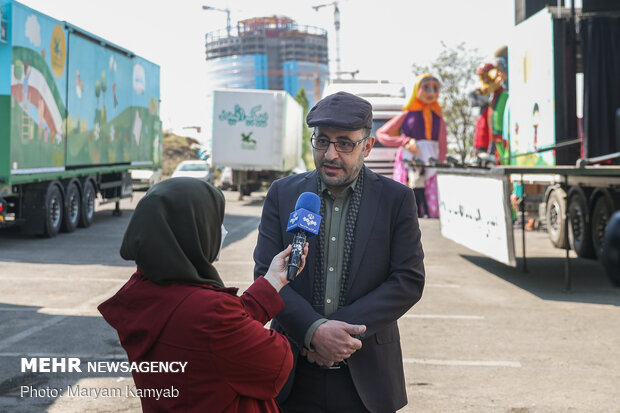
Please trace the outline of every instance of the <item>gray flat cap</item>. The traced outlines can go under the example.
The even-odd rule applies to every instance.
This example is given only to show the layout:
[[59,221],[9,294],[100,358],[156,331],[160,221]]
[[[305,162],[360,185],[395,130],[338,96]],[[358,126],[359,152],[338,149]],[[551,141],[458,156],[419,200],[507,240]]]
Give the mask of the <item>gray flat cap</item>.
[[322,99],[310,110],[306,118],[307,125],[310,127],[325,126],[343,130],[358,130],[364,128],[372,129],[372,106],[368,101],[355,95],[345,92],[338,92]]

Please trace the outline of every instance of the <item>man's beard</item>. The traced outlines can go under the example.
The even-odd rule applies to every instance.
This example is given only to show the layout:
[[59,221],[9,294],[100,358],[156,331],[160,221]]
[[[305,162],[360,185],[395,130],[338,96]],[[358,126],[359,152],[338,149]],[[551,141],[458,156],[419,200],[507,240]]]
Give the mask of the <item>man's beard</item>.
[[[353,182],[358,175],[363,165],[363,155],[360,155],[362,161],[351,169],[347,169],[343,163],[338,161],[334,162],[322,161],[318,170],[322,180],[329,187],[338,187],[342,188],[348,186],[352,182]],[[323,166],[326,166],[341,169],[344,173],[343,175],[331,176],[327,175],[323,169]]]

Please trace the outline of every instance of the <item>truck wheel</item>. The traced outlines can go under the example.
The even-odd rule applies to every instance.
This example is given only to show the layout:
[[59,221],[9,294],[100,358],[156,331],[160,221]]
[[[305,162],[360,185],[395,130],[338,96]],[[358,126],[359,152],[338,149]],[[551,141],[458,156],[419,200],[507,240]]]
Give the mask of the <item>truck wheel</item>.
[[546,210],[546,220],[548,236],[553,244],[557,248],[565,248],[566,244],[565,227],[565,203],[566,195],[565,191],[560,188],[556,188],[551,192],[547,201]]
[[241,195],[246,196],[247,196],[251,195],[252,189],[250,185],[251,184],[245,184],[240,186],[240,191]]
[[609,220],[613,212],[613,203],[611,199],[605,195],[601,195],[595,202],[592,214],[592,242],[594,251],[599,260],[602,256],[603,250],[603,243],[605,235],[605,231]]
[[604,246],[603,253],[601,256],[601,261],[612,284],[617,287],[620,287],[620,211],[616,211],[610,218],[604,240]]
[[91,180],[87,180],[84,184],[83,189],[83,194],[81,202],[81,209],[79,219],[79,226],[84,228],[88,227],[93,223],[95,210],[95,206],[96,192]]
[[73,232],[79,223],[81,204],[80,194],[78,187],[75,183],[71,183],[67,188],[65,195],[65,202],[63,220],[61,230],[68,233]]
[[63,216],[63,200],[61,192],[57,185],[53,184],[50,184],[47,190],[45,201],[45,219],[43,229],[43,236],[51,238],[58,234],[59,230],[60,230]]
[[592,246],[592,240],[590,224],[587,211],[587,201],[582,191],[575,191],[570,196],[568,202],[569,236],[569,242],[571,247],[577,254],[580,258],[594,258],[594,253]]
[[250,187],[250,191],[253,192],[259,191],[261,189],[262,185],[260,182],[256,182],[254,183],[249,185]]

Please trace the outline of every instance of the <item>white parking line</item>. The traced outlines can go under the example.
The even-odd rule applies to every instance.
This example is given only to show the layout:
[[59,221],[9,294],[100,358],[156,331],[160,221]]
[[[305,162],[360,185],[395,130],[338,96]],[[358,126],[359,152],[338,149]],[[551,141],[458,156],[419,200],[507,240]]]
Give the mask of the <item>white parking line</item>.
[[456,366],[471,366],[494,367],[505,367],[518,368],[522,367],[521,362],[511,361],[481,361],[459,360],[442,360],[424,359],[408,358],[404,358],[403,361],[405,363],[420,364],[435,365]]
[[99,311],[95,308],[56,308],[52,307],[30,308],[22,308],[0,307],[0,312],[35,312],[40,314],[55,315],[87,316],[99,316]]
[[405,318],[409,318],[432,319],[453,319],[474,320],[482,320],[486,317],[482,316],[472,315],[446,315],[424,314],[406,314],[401,317]]
[[[56,324],[64,320],[70,316],[68,315],[57,315],[39,324],[12,336],[0,340],[0,349],[3,349],[20,341],[40,331]],[[74,311],[83,311],[86,313],[92,312],[92,307],[97,305],[114,294],[118,288],[118,286],[111,288],[105,293],[90,299],[78,305],[71,310]]]
[[425,283],[425,287],[442,288],[461,288],[461,286],[456,284],[442,283]]
[[27,329],[19,333],[4,339],[0,341],[0,349],[5,348],[13,344],[46,328],[56,324],[62,321],[69,316],[55,316],[37,325]]
[[64,308],[42,307],[37,312],[41,314],[52,315],[63,315],[76,316],[99,317],[100,315],[99,311],[95,308]]

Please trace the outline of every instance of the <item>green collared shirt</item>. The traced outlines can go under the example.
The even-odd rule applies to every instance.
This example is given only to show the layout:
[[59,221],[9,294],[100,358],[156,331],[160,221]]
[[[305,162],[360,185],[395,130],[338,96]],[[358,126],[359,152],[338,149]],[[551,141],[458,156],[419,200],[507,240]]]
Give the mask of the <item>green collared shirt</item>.
[[[324,246],[324,256],[325,292],[323,312],[324,317],[328,317],[338,309],[344,259],[344,244],[346,225],[346,219],[351,197],[357,182],[356,177],[337,197],[331,192],[322,180],[320,180],[320,191],[323,195],[323,199],[325,203],[325,211],[323,219],[325,223]],[[318,326],[328,319],[322,318],[313,323],[306,332],[304,343],[307,348],[311,349],[311,339]]]

